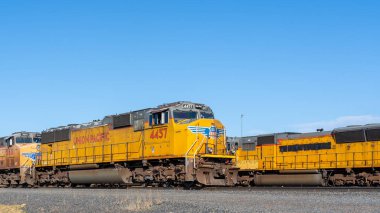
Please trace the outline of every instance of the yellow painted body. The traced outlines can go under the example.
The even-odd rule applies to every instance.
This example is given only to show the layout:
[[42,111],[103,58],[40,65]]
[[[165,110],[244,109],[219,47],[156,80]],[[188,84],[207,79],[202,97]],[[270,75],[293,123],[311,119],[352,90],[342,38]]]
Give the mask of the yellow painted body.
[[36,157],[39,153],[39,143],[20,143],[12,146],[8,146],[0,147],[0,170],[6,170],[15,171],[21,183],[25,183],[27,175],[32,175],[33,167],[35,164]]
[[[167,124],[151,126],[146,122],[144,125],[145,129],[142,131],[135,131],[133,126],[113,130],[111,125],[105,125],[82,129],[75,129],[71,130],[71,139],[68,141],[41,144],[41,157],[39,158],[37,167],[54,166],[61,166],[100,163],[110,163],[146,160],[177,158],[192,158],[206,154],[210,154],[222,158],[230,158],[226,151],[224,133],[218,137],[208,137],[203,134],[190,132],[189,126],[209,127],[214,126],[218,129],[225,129],[219,120],[211,119],[199,119],[190,123],[186,124],[175,123],[171,118]],[[206,146],[210,147],[207,153]]]
[[[236,153],[237,159],[237,165],[243,170],[269,171],[274,170],[278,171],[285,170],[308,170],[331,169],[362,168],[380,167],[380,141],[348,143],[337,144],[331,135],[327,135],[323,136],[294,139],[286,139],[278,140],[279,144],[273,145],[267,145],[257,146],[255,150],[246,151],[239,148]],[[280,152],[280,146],[289,145],[311,144],[322,143],[326,143],[331,142],[331,149],[309,150],[298,151]]]
[[20,152],[20,168],[23,169],[28,169],[32,167],[35,163],[36,158],[39,154],[40,144],[38,143],[27,143],[23,144],[16,144],[17,147],[18,145]]
[[35,159],[38,154],[39,150],[39,144],[35,143],[22,143],[7,147],[9,146],[0,147],[0,169],[22,169],[29,168],[35,163]]
[[20,153],[20,179],[22,183],[26,181],[26,176],[28,175],[32,175],[33,168],[36,162],[36,159],[39,154],[40,144],[38,143],[31,143],[29,144],[17,144],[15,145],[19,147]]

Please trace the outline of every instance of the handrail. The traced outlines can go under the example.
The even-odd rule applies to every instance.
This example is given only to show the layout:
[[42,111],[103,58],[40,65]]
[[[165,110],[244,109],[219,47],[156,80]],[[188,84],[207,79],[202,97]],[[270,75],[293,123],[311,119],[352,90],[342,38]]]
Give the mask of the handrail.
[[320,154],[322,153],[311,154],[279,156],[266,156],[261,160],[258,159],[258,153],[252,153],[247,152],[241,155],[240,156],[242,160],[256,160],[261,163],[260,169],[283,169],[281,170],[290,169],[310,169],[333,168],[341,168],[345,167],[350,168],[361,168],[359,167],[369,168],[380,167],[380,151],[362,151],[358,152],[350,152],[328,153]]
[[195,157],[198,152],[199,152],[202,147],[204,143],[204,141],[206,137],[204,136],[201,142],[198,147],[194,153],[194,160],[193,164],[194,164],[193,168],[196,168],[196,164]]
[[[113,152],[113,150],[110,150],[110,154],[105,154],[105,152],[103,148],[102,151],[101,155],[96,155],[94,151],[98,148],[111,147],[118,147],[121,145],[125,145],[126,151],[127,149],[127,154],[137,153],[139,153],[141,147],[137,148],[139,149],[135,151],[130,151],[130,149],[128,145],[133,143],[137,143],[140,141],[132,141],[134,142],[118,143],[105,145],[93,146],[89,146],[71,149],[61,150],[57,150],[50,152],[41,152],[41,157],[40,157],[38,165],[44,165],[48,164],[57,165],[61,165],[64,163],[68,163],[66,162],[72,163],[74,158],[77,164],[81,160],[87,161],[88,157],[92,157],[94,161],[95,160],[99,158],[97,157],[103,157],[101,162],[104,162],[104,156],[109,156],[112,160],[112,155],[121,155],[126,154],[125,152]],[[82,156],[78,156],[78,151],[79,151],[82,150],[86,153]],[[90,155],[88,155],[87,149],[92,149],[93,153]],[[71,157],[72,153],[74,153],[70,150],[75,150],[75,156]],[[63,157],[63,153],[68,153],[68,157]],[[46,155],[46,160],[42,160],[42,155]],[[128,156],[125,157],[128,158]]]
[[[224,130],[224,143],[223,144],[225,148],[227,154],[227,148],[226,144],[227,142],[226,129],[224,128],[223,132]],[[236,152],[235,151],[235,153],[236,153]],[[236,155],[235,154],[235,156],[236,156]]]
[[187,160],[187,157],[189,153],[196,143],[197,141],[198,143],[198,137],[193,143],[188,150],[185,155],[185,156]]
[[[188,150],[185,155],[185,160],[186,166],[187,168],[188,155],[189,153],[193,148],[198,141],[199,137],[198,127],[197,125],[196,134],[197,134],[196,139],[192,144]],[[195,159],[194,160],[195,162]]]

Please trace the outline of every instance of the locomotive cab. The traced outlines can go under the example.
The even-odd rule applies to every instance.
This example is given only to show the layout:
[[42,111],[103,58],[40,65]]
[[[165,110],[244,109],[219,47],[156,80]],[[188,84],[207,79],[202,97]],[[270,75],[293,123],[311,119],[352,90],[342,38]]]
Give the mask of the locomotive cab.
[[[159,108],[167,108],[169,119],[170,132],[173,138],[172,150],[175,155],[185,157],[186,173],[185,180],[189,182],[196,180],[203,185],[232,185],[236,183],[237,169],[232,164],[232,160],[236,157],[228,151],[226,145],[225,129],[223,125],[220,121],[215,119],[214,114],[210,108],[206,105],[187,102],[177,102],[172,104],[159,106]],[[153,112],[151,119],[155,117]]]
[[29,132],[15,132],[17,133],[13,133],[12,136],[6,137],[5,140],[5,145],[9,147],[18,144],[27,144],[40,143],[41,141],[41,134],[37,133]]

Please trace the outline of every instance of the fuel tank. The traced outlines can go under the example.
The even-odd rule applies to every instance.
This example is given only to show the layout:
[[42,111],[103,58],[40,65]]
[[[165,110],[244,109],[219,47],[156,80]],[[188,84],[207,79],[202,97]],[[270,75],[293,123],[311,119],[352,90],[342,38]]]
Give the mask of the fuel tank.
[[71,183],[78,184],[122,184],[131,183],[130,178],[131,180],[132,174],[129,169],[125,168],[107,168],[105,169],[99,169],[79,170],[75,170],[69,171],[69,178],[71,182]]
[[255,176],[254,181],[255,185],[260,186],[320,186],[324,183],[323,182],[322,174],[270,174],[266,175],[257,175]]

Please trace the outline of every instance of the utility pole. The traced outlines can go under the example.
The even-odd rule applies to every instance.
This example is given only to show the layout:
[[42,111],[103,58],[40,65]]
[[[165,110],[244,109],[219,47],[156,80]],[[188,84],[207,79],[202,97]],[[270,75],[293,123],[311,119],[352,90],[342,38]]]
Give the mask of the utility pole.
[[243,137],[243,120],[244,114],[241,114],[241,137]]

